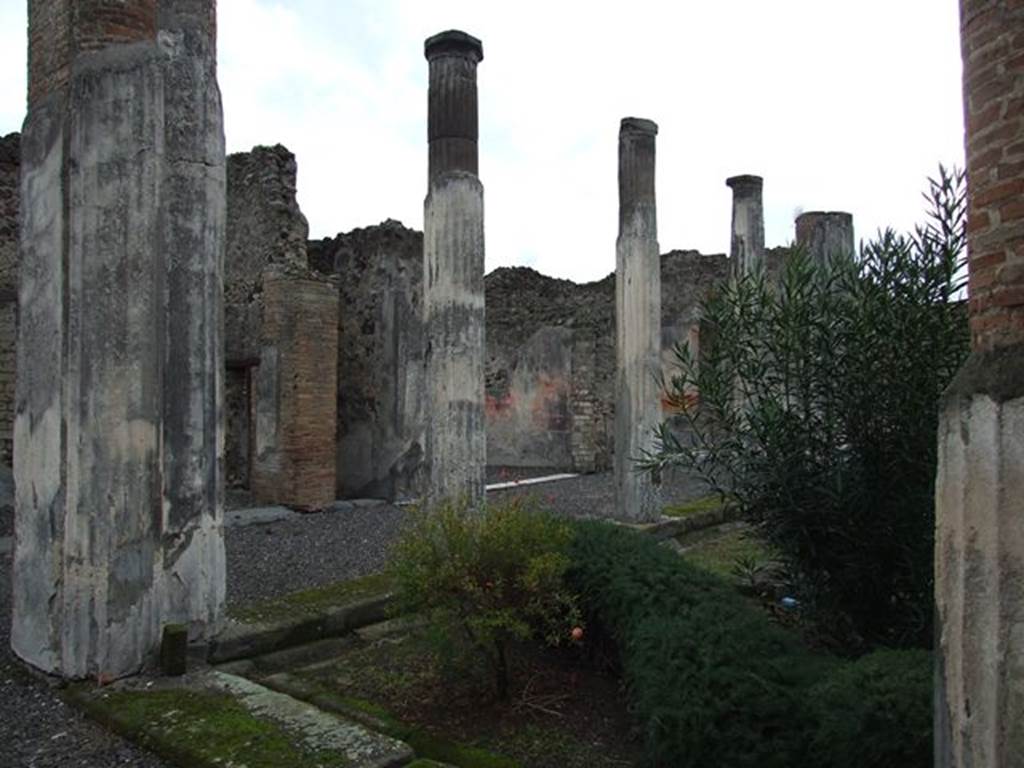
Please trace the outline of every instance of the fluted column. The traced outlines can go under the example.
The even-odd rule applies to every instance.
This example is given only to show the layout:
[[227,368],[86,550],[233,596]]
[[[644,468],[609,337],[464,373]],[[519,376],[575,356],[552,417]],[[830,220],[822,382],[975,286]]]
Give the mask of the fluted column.
[[434,502],[450,499],[463,499],[475,508],[483,503],[486,454],[484,407],[484,242],[483,187],[477,175],[477,110],[476,67],[483,57],[481,41],[460,31],[449,31],[429,38],[424,46],[431,74],[428,101],[429,183],[424,215],[424,319],[428,343],[426,358],[428,395],[427,460],[429,467],[428,497]]
[[660,489],[651,474],[636,472],[635,460],[654,447],[653,431],[660,421],[661,397],[656,378],[660,368],[661,318],[661,280],[655,197],[655,146],[657,126],[653,121],[636,118],[623,118],[619,134],[619,231],[616,248],[616,306],[617,358],[614,467],[617,517],[632,521],[652,520],[660,514]]

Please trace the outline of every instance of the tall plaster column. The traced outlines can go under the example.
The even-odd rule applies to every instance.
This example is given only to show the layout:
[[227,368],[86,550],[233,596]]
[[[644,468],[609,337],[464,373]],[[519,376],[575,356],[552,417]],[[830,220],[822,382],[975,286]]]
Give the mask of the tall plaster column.
[[462,499],[474,508],[483,505],[486,457],[484,402],[484,235],[483,187],[478,177],[477,137],[478,133],[476,67],[483,58],[482,42],[464,32],[448,31],[426,39],[425,52],[429,65],[428,123],[429,154],[428,185],[424,217],[424,319],[428,344],[426,358],[428,397],[426,452],[429,471],[428,498],[433,502]]
[[617,517],[632,521],[648,521],[660,515],[660,487],[650,473],[636,471],[635,459],[654,447],[654,430],[661,421],[661,395],[657,382],[661,364],[661,262],[657,237],[655,188],[655,149],[657,126],[653,121],[636,118],[623,118],[619,134],[619,231],[616,248],[616,324],[617,360],[614,470]]
[[762,193],[763,187],[763,178],[755,175],[741,175],[728,178],[725,183],[733,190],[730,258],[731,270],[734,277],[742,276],[763,268],[765,247],[764,223]]
[[805,249],[809,257],[814,263],[823,264],[839,257],[852,257],[855,253],[853,218],[851,214],[844,212],[806,212],[797,217],[795,224],[797,244]]
[[945,394],[940,410],[936,496],[935,600],[936,612],[935,765],[963,768],[1024,766],[1024,109],[1024,5],[1013,0],[960,0],[968,196],[969,312],[973,351]]
[[29,0],[29,108],[23,134],[20,316],[15,431],[16,535],[11,643],[16,654],[37,668],[67,677],[109,679],[135,672],[154,657],[165,623],[185,623],[193,640],[207,640],[216,630],[223,611],[225,565],[222,532],[222,271],[225,225],[225,165],[220,96],[216,81],[215,0],[98,0],[90,4]]

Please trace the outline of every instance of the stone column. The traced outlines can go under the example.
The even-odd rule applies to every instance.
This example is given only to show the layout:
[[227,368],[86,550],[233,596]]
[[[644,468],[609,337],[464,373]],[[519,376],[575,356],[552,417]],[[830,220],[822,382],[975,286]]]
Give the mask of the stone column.
[[106,0],[75,4],[29,0],[29,97],[22,144],[20,321],[15,427],[16,537],[11,644],[16,654],[34,666],[66,677],[107,679],[131,673],[155,656],[164,624],[185,623],[193,640],[205,640],[215,632],[223,609],[225,564],[222,534],[222,268],[225,224],[225,169],[220,97],[216,81],[214,0]]
[[945,394],[940,411],[936,505],[935,579],[937,647],[935,732],[936,766],[1020,766],[1024,757],[1024,247],[1024,114],[1019,107],[1024,96],[1024,5],[1013,0],[960,0],[968,196],[969,313],[973,352]]
[[751,175],[741,175],[728,178],[725,183],[733,190],[732,229],[730,253],[731,272],[734,277],[742,276],[763,268],[765,244],[762,194],[763,184],[762,177]]
[[429,145],[429,184],[424,216],[424,318],[427,342],[426,367],[428,385],[426,451],[429,468],[428,497],[435,501],[460,498],[475,507],[483,503],[486,450],[484,412],[484,246],[483,188],[477,175],[477,110],[476,67],[483,57],[481,41],[462,32],[448,31],[426,39],[425,52],[429,65],[428,131]]
[[650,473],[636,471],[635,460],[654,447],[653,431],[661,419],[661,393],[656,381],[661,365],[661,262],[657,237],[655,190],[655,140],[658,126],[652,121],[636,118],[623,118],[619,134],[619,231],[616,248],[616,327],[617,355],[614,468],[616,496],[616,516],[629,521],[650,521],[660,514],[660,486]]
[[811,260],[816,263],[826,263],[838,257],[852,257],[855,253],[855,244],[852,214],[844,212],[806,212],[797,217],[795,224],[797,245],[803,247]]

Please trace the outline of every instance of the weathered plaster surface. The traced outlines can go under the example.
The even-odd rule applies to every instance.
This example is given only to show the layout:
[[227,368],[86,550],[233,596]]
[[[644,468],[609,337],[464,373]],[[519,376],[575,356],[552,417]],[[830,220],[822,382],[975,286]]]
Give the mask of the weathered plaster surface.
[[405,498],[418,496],[424,486],[425,392],[423,300],[423,234],[390,219],[381,224],[309,243],[309,262],[314,269],[338,277],[340,305],[338,336],[337,406],[338,412],[337,478],[338,498]]
[[572,415],[571,410],[573,334],[567,327],[541,327],[520,347],[514,350],[514,356],[509,364],[509,380],[501,392],[487,393],[486,404],[487,459],[489,464],[500,466],[548,466],[556,468],[572,467]]
[[1024,485],[1024,347],[1019,345],[984,354],[975,352],[945,396],[941,413],[936,491],[936,596],[939,666],[937,672],[937,753],[947,765],[1013,765],[1024,753]]

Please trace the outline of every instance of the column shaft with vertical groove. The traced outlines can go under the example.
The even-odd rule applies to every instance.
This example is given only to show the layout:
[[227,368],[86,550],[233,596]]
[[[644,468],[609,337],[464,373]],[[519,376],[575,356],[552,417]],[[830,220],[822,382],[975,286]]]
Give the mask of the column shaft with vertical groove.
[[659,487],[650,473],[636,472],[635,460],[654,445],[653,431],[660,421],[661,394],[656,380],[660,367],[661,323],[661,277],[655,201],[655,140],[658,128],[652,121],[626,117],[621,124],[619,136],[619,232],[616,249],[616,326],[617,356],[614,467],[617,518],[634,521],[652,520],[660,514]]

